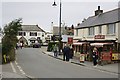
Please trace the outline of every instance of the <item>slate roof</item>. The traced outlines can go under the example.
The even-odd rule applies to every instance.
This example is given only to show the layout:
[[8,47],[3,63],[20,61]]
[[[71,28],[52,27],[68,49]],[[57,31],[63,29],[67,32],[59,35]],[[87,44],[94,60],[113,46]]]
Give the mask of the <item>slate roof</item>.
[[22,26],[22,31],[37,31],[46,32],[37,25],[22,25],[21,28]]
[[[102,13],[96,16],[92,16],[87,19],[78,26],[75,28],[82,28],[94,26],[106,24],[113,23],[120,21],[120,8],[118,8],[104,13]],[[119,16],[118,17],[118,15],[119,15]]]

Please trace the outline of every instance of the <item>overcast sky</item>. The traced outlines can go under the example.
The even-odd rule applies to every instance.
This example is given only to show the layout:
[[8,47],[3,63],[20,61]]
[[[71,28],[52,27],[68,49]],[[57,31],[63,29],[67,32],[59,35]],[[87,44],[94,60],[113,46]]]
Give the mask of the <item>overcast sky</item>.
[[[46,31],[50,31],[51,29],[51,22],[53,22],[55,26],[59,24],[59,0],[55,0],[56,1],[58,6],[54,7],[52,5],[54,1],[54,0],[22,0],[5,0],[0,3],[0,10],[2,15],[0,15],[0,25],[3,26],[11,21],[15,19],[22,18],[23,22],[23,24],[29,25],[30,24],[37,24],[43,29]],[[62,0],[62,23],[64,22],[67,26],[71,26],[72,24],[76,26],[77,23],[81,23],[84,18],[88,18],[90,16],[94,16],[94,11],[98,9],[96,8],[99,6],[101,6],[101,8],[104,12],[118,8],[118,1],[120,0],[111,0],[107,1],[103,0],[92,0],[89,2],[88,2],[85,0]]]

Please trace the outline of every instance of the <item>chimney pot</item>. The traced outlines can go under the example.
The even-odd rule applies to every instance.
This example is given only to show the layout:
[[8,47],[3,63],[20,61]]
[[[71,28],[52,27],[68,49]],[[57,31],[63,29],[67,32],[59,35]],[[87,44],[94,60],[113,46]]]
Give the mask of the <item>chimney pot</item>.
[[98,10],[100,10],[100,6],[98,6]]

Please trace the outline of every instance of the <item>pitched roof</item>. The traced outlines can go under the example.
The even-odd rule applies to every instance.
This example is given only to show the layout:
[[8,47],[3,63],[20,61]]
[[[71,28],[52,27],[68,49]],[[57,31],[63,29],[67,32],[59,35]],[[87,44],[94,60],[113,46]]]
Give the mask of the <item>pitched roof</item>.
[[37,31],[46,32],[37,25],[22,25],[21,28],[22,26],[22,31]]
[[120,16],[117,15],[120,15],[120,8],[118,8],[104,13],[102,13],[96,16],[92,16],[87,19],[78,26],[75,28],[81,28],[94,26],[106,24],[113,23],[120,21]]

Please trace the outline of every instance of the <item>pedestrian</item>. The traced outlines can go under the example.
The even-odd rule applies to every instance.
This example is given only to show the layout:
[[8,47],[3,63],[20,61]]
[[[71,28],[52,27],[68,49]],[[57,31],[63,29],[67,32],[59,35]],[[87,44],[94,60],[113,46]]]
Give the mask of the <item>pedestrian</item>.
[[97,64],[98,55],[97,52],[98,52],[96,47],[94,47],[92,55],[93,59],[93,65],[96,66]]
[[16,43],[16,49],[20,48],[19,47],[19,43]]
[[55,45],[53,49],[54,53],[54,57],[57,57],[58,53],[58,48],[56,44]]
[[70,55],[69,57],[70,51],[70,46],[69,48],[68,44],[65,44],[64,48],[63,49],[63,61],[66,61],[64,60],[69,61]]
[[71,63],[71,59],[73,59],[74,50],[73,49],[72,45],[70,45],[70,49],[69,58]]
[[23,46],[23,45],[22,41],[20,44],[21,50]]

